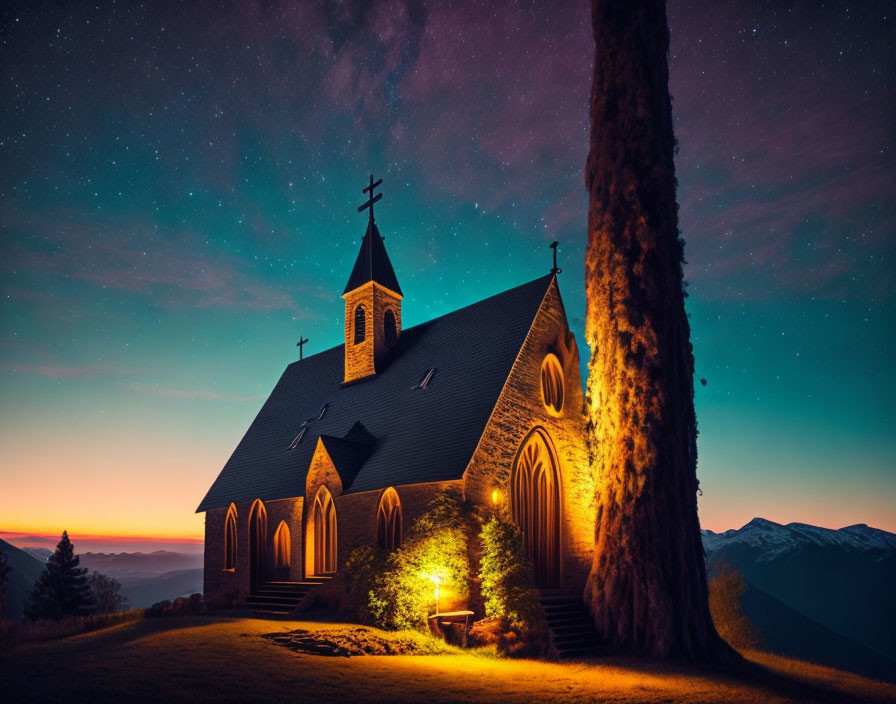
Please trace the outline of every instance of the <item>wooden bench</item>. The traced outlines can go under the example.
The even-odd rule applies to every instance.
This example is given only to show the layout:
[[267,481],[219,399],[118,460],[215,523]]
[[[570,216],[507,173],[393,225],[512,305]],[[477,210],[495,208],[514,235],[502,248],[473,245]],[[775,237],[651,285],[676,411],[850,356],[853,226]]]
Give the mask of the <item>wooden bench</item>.
[[447,634],[448,630],[452,630],[454,624],[463,624],[462,641],[460,644],[463,647],[467,647],[468,636],[472,623],[473,612],[468,610],[438,613],[429,616],[428,619],[431,632],[436,636],[448,641]]

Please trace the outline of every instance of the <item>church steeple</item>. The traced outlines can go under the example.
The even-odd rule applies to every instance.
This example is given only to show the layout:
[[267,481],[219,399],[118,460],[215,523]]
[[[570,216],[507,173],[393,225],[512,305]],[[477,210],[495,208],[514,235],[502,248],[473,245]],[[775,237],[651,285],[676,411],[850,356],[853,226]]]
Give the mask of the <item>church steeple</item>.
[[388,364],[399,339],[401,328],[401,302],[403,295],[374,218],[372,206],[382,198],[382,194],[374,195],[374,189],[382,183],[382,178],[375,183],[371,174],[369,186],[362,191],[370,194],[368,201],[358,208],[359,212],[370,208],[368,226],[362,241],[360,250],[343,294],[345,302],[345,362],[344,383],[367,377],[381,370]]
[[374,220],[370,218],[367,229],[362,241],[359,253],[343,293],[346,294],[368,282],[374,282],[398,294],[403,295],[384,245],[383,239]]

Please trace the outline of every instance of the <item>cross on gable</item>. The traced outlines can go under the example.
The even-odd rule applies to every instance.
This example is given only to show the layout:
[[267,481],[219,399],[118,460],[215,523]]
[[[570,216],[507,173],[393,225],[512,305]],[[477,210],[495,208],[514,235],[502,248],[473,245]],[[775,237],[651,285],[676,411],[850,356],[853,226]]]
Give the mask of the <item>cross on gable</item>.
[[562,269],[557,266],[557,250],[559,243],[558,241],[554,241],[549,245],[553,252],[553,268],[550,270],[552,274],[557,274],[562,273]]
[[373,190],[382,183],[382,178],[374,182],[373,174],[370,174],[369,186],[363,189],[361,193],[369,193],[370,197],[365,203],[358,207],[358,212],[362,212],[365,209],[369,208],[370,211],[369,218],[372,222],[374,219],[374,203],[378,201],[382,198],[382,193],[378,194],[374,197]]
[[303,349],[304,345],[308,342],[308,339],[301,336],[300,335],[300,340],[298,341],[296,346],[299,347],[300,351],[300,362],[303,358]]

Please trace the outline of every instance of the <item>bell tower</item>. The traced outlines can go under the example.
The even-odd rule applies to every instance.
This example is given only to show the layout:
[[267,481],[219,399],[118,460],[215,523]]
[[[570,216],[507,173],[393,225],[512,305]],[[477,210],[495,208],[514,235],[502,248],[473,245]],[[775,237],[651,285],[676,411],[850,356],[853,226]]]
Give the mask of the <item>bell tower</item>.
[[345,348],[344,384],[371,376],[387,366],[393,355],[401,334],[401,303],[403,296],[374,218],[374,203],[383,198],[381,193],[374,196],[374,189],[382,183],[382,178],[375,182],[371,174],[369,185],[362,191],[370,197],[357,211],[369,210],[369,220],[359,253],[342,297],[345,301]]

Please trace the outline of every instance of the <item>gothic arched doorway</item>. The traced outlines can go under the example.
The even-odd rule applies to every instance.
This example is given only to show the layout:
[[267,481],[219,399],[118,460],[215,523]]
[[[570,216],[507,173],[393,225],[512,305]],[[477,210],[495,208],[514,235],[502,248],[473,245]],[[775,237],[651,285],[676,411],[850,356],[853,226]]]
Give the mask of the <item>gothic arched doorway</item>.
[[263,502],[258,499],[253,504],[249,516],[249,549],[250,585],[253,589],[257,585],[265,580],[265,549],[267,529],[267,514]]
[[321,486],[316,495],[314,501],[308,527],[311,533],[307,542],[312,552],[311,564],[314,575],[327,575],[335,572],[337,563],[337,529],[335,508],[332,496],[325,486]]
[[560,495],[560,478],[556,456],[550,439],[544,429],[536,428],[523,441],[515,459],[511,479],[512,516],[522,532],[525,549],[533,564],[536,583],[539,587],[557,587],[560,583],[560,528],[561,524]]

